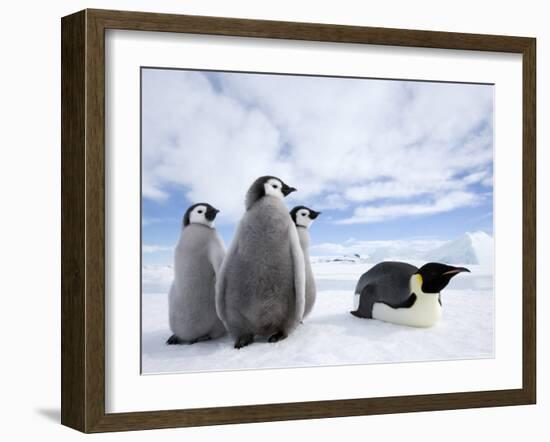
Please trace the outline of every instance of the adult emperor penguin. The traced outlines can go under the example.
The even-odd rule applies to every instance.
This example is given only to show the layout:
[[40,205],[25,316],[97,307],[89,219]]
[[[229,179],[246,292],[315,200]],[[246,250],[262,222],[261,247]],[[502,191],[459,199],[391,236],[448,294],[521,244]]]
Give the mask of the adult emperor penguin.
[[245,203],[246,211],[241,220],[220,271],[216,293],[216,308],[219,316],[234,339],[234,347],[238,349],[251,344],[256,336],[266,337],[269,342],[276,342],[287,337],[303,317],[305,299],[305,270],[304,259],[296,228],[282,199],[296,189],[285,184],[281,179],[271,176],[262,176],[254,181],[247,193]]
[[315,282],[310,261],[309,251],[310,237],[308,229],[312,223],[321,213],[304,206],[295,206],[290,212],[291,217],[297,228],[300,243],[304,256],[306,277],[305,300],[304,318],[311,312],[316,298],[316,289]]
[[423,265],[420,269],[410,264],[401,262],[383,262],[374,266],[360,277],[355,290],[355,310],[351,312],[355,317],[377,319],[388,322],[416,327],[431,327],[438,321],[441,315],[441,302],[440,291],[446,287],[452,277],[462,272],[471,272],[463,267],[455,267],[439,263],[430,263]]
[[219,211],[209,204],[205,203],[197,203],[188,208],[184,216],[181,234],[175,249],[174,264],[174,279],[169,294],[169,322],[173,335],[167,340],[166,344],[190,344],[219,337],[225,333],[225,327],[216,314],[215,303],[215,283],[217,275],[225,254],[224,242],[214,228],[214,221]]

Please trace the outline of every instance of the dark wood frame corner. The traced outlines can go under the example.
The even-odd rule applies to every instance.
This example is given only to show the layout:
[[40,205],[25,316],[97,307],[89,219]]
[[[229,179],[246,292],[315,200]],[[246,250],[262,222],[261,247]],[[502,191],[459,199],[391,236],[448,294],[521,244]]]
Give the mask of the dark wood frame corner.
[[[536,108],[536,41],[532,38],[331,25],[99,10],[86,10],[62,18],[62,322],[62,423],[84,432],[96,432],[332,417],[524,404],[534,404],[536,399],[536,154],[535,150]],[[522,54],[523,64],[523,385],[521,389],[311,402],[112,414],[105,413],[105,277],[104,264],[105,242],[105,142],[104,38],[106,29],[119,29],[319,41],[501,52]]]

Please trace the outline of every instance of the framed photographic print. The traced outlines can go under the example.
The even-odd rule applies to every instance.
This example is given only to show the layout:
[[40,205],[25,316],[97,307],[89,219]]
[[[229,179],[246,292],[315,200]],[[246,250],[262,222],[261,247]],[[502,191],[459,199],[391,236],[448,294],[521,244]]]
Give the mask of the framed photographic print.
[[535,244],[535,40],[531,38],[98,10],[87,10],[62,18],[62,423],[85,432],[96,432],[528,404],[536,401]]

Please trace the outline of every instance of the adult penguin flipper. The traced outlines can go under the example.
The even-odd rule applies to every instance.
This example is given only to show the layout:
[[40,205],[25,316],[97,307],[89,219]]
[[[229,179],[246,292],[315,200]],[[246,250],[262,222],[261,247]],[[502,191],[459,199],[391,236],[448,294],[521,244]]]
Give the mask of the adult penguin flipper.
[[365,318],[372,319],[372,312],[373,306],[376,300],[375,291],[376,293],[376,288],[371,284],[367,284],[361,291],[359,295],[355,295],[360,297],[358,305],[356,310],[349,312],[353,315],[359,318]]
[[292,222],[289,227],[289,234],[294,273],[295,297],[295,312],[298,324],[302,320],[305,308],[305,288],[306,284],[305,265],[304,257],[297,230],[294,224]]

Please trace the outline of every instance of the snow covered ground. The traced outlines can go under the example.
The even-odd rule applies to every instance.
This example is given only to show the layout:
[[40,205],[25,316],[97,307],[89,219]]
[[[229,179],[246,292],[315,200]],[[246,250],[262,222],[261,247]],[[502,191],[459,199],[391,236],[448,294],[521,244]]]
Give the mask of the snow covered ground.
[[[313,259],[313,270],[317,281],[318,297],[313,312],[286,340],[273,344],[258,342],[239,350],[234,349],[230,337],[188,346],[166,346],[165,341],[171,334],[168,325],[167,287],[172,276],[170,266],[149,266],[143,268],[142,373],[206,371],[380,363],[459,359],[488,358],[493,356],[493,324],[494,320],[493,273],[491,264],[452,263],[456,265],[467,264],[472,273],[458,275],[442,293],[443,317],[434,328],[418,329],[358,318],[351,315],[354,289],[358,277],[373,265],[360,258],[323,257]],[[409,261],[417,265],[425,263]]]

